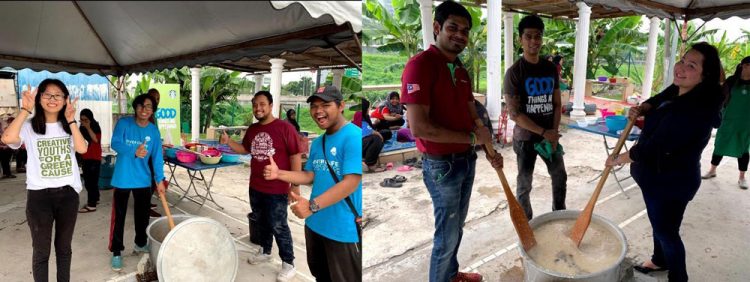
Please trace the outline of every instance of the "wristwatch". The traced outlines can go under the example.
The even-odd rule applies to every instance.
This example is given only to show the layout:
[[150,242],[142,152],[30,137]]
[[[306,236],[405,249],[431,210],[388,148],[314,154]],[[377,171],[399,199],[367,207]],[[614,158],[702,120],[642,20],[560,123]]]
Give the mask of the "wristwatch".
[[309,207],[311,212],[314,213],[318,212],[320,209],[319,205],[316,203],[314,199],[311,199],[309,203],[310,204]]

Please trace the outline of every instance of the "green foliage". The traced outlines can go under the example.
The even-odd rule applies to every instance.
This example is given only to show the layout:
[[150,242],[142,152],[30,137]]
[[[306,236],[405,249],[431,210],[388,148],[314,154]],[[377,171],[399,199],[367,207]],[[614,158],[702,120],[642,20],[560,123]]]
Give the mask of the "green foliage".
[[370,29],[363,32],[368,35],[364,38],[366,43],[372,45],[379,45],[378,51],[383,52],[397,52],[407,57],[411,57],[418,52],[421,41],[421,22],[419,4],[414,0],[390,0],[394,10],[392,15],[378,0],[364,0],[363,7],[364,16],[375,21],[368,21]]
[[484,69],[483,66],[486,65],[487,32],[488,30],[486,20],[482,20],[482,10],[477,7],[467,7],[467,9],[471,15],[472,19],[472,29],[470,30],[468,43],[465,49],[461,54],[461,59],[474,85],[473,86],[474,91],[478,91],[480,87],[480,78]]
[[[401,75],[405,64],[409,57],[393,53],[387,53],[380,54],[363,52],[363,81],[364,85],[377,85],[400,84]],[[392,67],[398,64],[400,64],[400,67]]]

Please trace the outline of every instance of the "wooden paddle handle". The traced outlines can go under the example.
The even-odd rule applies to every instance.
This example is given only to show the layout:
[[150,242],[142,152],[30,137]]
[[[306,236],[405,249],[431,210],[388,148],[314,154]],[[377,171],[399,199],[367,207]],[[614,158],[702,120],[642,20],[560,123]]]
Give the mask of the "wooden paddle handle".
[[[528,222],[528,220],[524,211],[512,192],[502,169],[495,169],[503,188],[508,204],[509,212],[511,219],[524,250],[528,251],[537,244],[532,230]],[[491,144],[482,144],[483,149],[492,159],[497,153],[494,149]],[[485,126],[478,118],[475,121],[478,127]]]
[[[580,213],[571,231],[570,237],[576,246],[580,246],[580,244],[590,223],[595,205],[601,191],[613,167],[611,166],[606,166],[594,191],[584,210]],[[634,124],[634,120],[628,119],[628,122],[625,128],[622,132],[614,149],[611,156],[615,156],[619,154]]]
[[[172,230],[175,226],[169,207],[168,203],[164,194],[165,193],[159,192],[159,196],[164,209],[165,213],[167,217],[170,230]],[[166,191],[167,184],[164,180],[165,184],[164,185]]]

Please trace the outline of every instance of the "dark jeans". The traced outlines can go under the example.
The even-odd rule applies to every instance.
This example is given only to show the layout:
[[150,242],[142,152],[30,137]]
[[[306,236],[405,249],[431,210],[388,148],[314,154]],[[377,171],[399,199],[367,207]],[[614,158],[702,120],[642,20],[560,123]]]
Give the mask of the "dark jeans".
[[101,160],[86,160],[82,160],[83,168],[83,178],[85,187],[88,193],[87,202],[88,207],[96,207],[99,200],[100,200],[99,185],[98,186],[101,164]]
[[[533,217],[533,213],[530,201],[530,195],[532,188],[533,175],[535,164],[538,154],[534,147],[535,142],[529,141],[521,141],[513,140],[513,148],[517,157],[517,164],[518,168],[516,197],[523,208],[529,220]],[[566,209],[565,201],[567,184],[567,174],[562,156],[553,156],[550,160],[542,158],[547,167],[548,172],[552,180],[552,185],[553,199],[552,210],[562,210]]]
[[391,127],[397,126],[400,127],[404,125],[405,123],[404,119],[399,119],[394,121],[380,120],[375,126],[377,131],[378,130],[384,129],[388,129]]
[[124,250],[123,240],[125,220],[128,207],[129,196],[132,190],[134,201],[134,206],[135,244],[142,247],[146,245],[148,241],[146,230],[149,223],[149,215],[151,192],[150,187],[127,189],[122,189],[115,187],[114,191],[113,210],[114,216],[111,221],[109,250],[116,256],[120,255],[121,251]]
[[679,231],[685,210],[689,201],[668,196],[653,189],[642,189],[643,196],[646,206],[649,219],[653,229],[654,251],[651,259],[654,264],[661,267],[665,267],[669,269],[668,278],[670,282],[677,281],[687,281],[688,279],[686,268],[685,248],[680,236]]
[[[748,164],[750,163],[750,153],[745,153],[739,157],[738,160],[738,166],[740,171],[746,172],[748,168]],[[723,158],[723,156],[714,154],[712,157],[711,164],[715,166],[718,166]]]
[[13,150],[9,148],[0,148],[0,166],[2,169],[2,174],[6,176],[11,175],[10,162],[13,154]]
[[308,266],[312,274],[315,278],[317,282],[362,282],[362,262],[361,243],[344,243],[332,240],[322,236],[305,226],[305,237],[307,254]]
[[423,172],[424,182],[432,199],[435,222],[435,228],[429,274],[429,282],[443,282],[448,281],[457,275],[459,268],[457,254],[463,234],[463,228],[468,211],[474,178],[477,155],[472,151],[464,156],[441,160],[435,160],[423,156]]
[[369,166],[375,165],[378,161],[378,157],[384,145],[384,143],[380,136],[374,135],[370,135],[365,137],[362,141],[362,148],[363,156],[365,163]]
[[51,245],[53,224],[55,231],[54,241],[57,269],[57,281],[70,281],[70,270],[72,254],[71,243],[73,237],[79,203],[78,194],[72,187],[67,186],[59,188],[50,188],[42,190],[28,190],[27,197],[26,217],[30,228],[33,248],[32,271],[35,282],[48,281],[48,264]]
[[17,172],[20,169],[25,169],[26,164],[27,160],[27,151],[25,147],[22,147],[16,151],[16,168]]
[[271,254],[274,236],[279,249],[279,255],[282,261],[292,265],[294,260],[293,244],[290,230],[287,223],[287,218],[288,194],[269,194],[257,191],[251,188],[250,191],[250,202],[251,208],[258,220],[254,228],[258,228],[259,241],[264,254]]

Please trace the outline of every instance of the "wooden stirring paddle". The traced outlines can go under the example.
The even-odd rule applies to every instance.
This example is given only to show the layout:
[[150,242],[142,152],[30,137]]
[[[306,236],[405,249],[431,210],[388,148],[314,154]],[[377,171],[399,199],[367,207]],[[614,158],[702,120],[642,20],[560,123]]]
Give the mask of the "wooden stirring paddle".
[[[606,166],[596,187],[591,197],[583,211],[579,215],[571,232],[570,237],[574,242],[577,247],[581,245],[580,244],[590,223],[595,205],[601,191],[613,167],[611,166]],[[612,153],[612,157],[619,154],[626,140],[629,135],[635,121],[629,118],[627,124],[622,132]]]
[[[170,230],[172,230],[175,226],[167,201],[165,197],[165,193],[159,192],[159,196],[164,209],[165,213],[167,217]],[[168,181],[164,180],[165,191],[168,186]]]
[[[511,190],[506,178],[501,168],[495,169],[495,170],[500,180],[507,199],[510,217],[520,241],[525,251],[528,251],[536,245],[537,243],[525,213]],[[484,150],[492,159],[497,153],[491,144],[482,144]],[[478,127],[484,126],[480,120],[476,119],[475,121]]]

